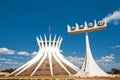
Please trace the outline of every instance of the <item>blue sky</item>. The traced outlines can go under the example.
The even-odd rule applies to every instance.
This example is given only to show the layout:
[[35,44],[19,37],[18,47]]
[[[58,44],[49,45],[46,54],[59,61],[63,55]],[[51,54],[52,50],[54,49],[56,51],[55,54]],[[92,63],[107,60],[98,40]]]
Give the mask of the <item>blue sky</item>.
[[[106,17],[110,15],[112,16],[112,20],[110,17],[110,20],[107,25],[107,29],[102,31],[93,32],[89,33],[91,48],[94,58],[102,69],[108,72],[111,68],[115,67],[116,68],[120,68],[120,54],[119,56],[120,50],[120,36],[119,38],[120,30],[120,4],[119,6],[120,1],[118,0],[110,1],[100,0],[102,1],[94,0],[63,0],[1,0],[0,3],[0,56],[0,70],[2,70],[8,68],[16,68],[23,64],[32,58],[34,54],[38,51],[38,47],[35,37],[41,35],[45,34],[48,36],[49,32],[48,31],[49,25],[51,28],[51,33],[53,38],[56,33],[59,37],[60,34],[63,38],[63,41],[61,46],[61,50],[63,50],[62,54],[73,63],[79,67],[82,65],[85,54],[85,34],[78,34],[72,35],[68,34],[67,29],[67,24],[74,26],[75,26],[76,21],[80,26],[80,24],[84,24],[84,21],[91,22],[93,22],[95,18],[97,21],[101,20]],[[116,15],[114,14],[117,10],[118,14]]]

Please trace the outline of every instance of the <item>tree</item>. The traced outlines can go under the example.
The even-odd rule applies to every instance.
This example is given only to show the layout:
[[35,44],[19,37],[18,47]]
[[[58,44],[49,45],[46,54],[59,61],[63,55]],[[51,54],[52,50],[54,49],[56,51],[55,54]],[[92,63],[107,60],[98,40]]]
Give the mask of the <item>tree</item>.
[[112,68],[111,71],[112,74],[120,74],[120,69]]
[[0,71],[2,72],[6,72],[10,73],[16,70],[17,69],[9,68],[11,69],[7,69]]

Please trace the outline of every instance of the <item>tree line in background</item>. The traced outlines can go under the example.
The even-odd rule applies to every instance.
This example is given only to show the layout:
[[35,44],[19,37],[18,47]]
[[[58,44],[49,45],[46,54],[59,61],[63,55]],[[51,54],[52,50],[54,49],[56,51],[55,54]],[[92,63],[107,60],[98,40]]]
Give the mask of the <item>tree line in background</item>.
[[[120,69],[112,68],[110,72],[108,72],[106,73],[113,74],[120,74]],[[16,70],[17,69],[11,68],[10,69],[6,69],[1,71],[2,72],[6,72],[10,73]]]
[[16,70],[17,69],[11,68],[10,69],[6,69],[1,71],[2,72],[6,72],[10,73]]
[[112,74],[120,74],[120,69],[112,68],[111,71]]

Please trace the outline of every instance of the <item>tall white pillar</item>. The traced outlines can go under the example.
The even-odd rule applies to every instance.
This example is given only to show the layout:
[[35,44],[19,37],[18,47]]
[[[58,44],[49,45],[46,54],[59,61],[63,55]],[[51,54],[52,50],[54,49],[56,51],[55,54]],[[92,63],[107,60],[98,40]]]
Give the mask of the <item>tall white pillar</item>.
[[86,41],[86,53],[84,63],[81,69],[76,75],[76,76],[87,77],[100,76],[108,76],[108,74],[106,73],[98,66],[93,58],[90,47],[89,41],[88,32],[86,32],[86,37],[85,35]]

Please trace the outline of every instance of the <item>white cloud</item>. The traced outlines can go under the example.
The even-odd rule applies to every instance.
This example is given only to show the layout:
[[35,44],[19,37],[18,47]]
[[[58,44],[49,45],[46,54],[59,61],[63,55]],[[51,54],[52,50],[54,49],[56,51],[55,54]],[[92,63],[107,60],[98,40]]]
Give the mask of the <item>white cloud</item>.
[[24,64],[22,63],[21,63],[15,60],[7,59],[6,60],[1,62],[0,60],[0,70],[2,70],[12,68],[17,68],[21,66],[22,65]]
[[13,62],[7,61],[3,63],[7,64],[11,64]]
[[97,64],[105,71],[111,71],[112,68],[120,69],[120,63],[114,63],[116,62],[110,63],[102,63],[102,62]]
[[19,62],[16,61],[11,59],[1,58],[0,59],[1,60],[0,63],[5,64],[15,64]]
[[[106,66],[102,64],[104,64],[108,65],[107,64],[113,65],[111,64],[115,62],[114,59],[115,59],[114,54],[109,54],[111,55],[101,57],[100,59],[96,60],[95,61],[100,65],[101,65],[103,66],[101,67]],[[79,67],[83,65],[84,59],[85,58],[79,57],[67,56],[69,57],[65,57],[66,59],[75,65]]]
[[32,52],[31,56],[33,57],[36,56],[38,52],[37,51],[33,51],[35,52]]
[[66,58],[66,59],[75,65],[79,67],[83,64],[84,60],[85,59],[81,57],[77,57],[69,56],[64,58]]
[[0,58],[0,62],[1,61],[7,60],[4,58]]
[[17,53],[18,55],[29,56],[30,54],[28,52],[24,51],[21,51]]
[[102,57],[98,60],[95,60],[99,63],[108,63],[115,62],[114,59],[115,59],[114,54],[110,54],[109,56]]
[[[120,63],[115,62],[115,55],[113,54],[109,54],[111,55],[104,56],[97,60],[96,61],[97,63],[102,69],[106,71],[110,71],[112,68],[116,68],[120,69],[119,65],[120,67]],[[0,58],[0,66],[2,69],[11,68],[16,68],[21,66],[22,65],[24,64],[19,62],[18,61],[17,59],[15,62],[15,60],[3,58]],[[66,59],[75,65],[79,67],[83,65],[84,59],[83,57],[73,56],[68,56],[64,58],[66,58]],[[30,56],[34,57],[37,53],[37,51],[35,51],[30,54],[28,52],[24,51],[21,51],[17,53],[19,55]],[[1,52],[5,52],[10,51],[8,52],[12,51],[15,52],[12,50],[10,50],[6,48],[0,48],[0,54]],[[18,57],[13,57],[14,59],[18,58],[16,59],[20,58],[18,59],[24,59],[24,57],[22,57],[16,56]],[[110,48],[119,48],[120,46],[118,45],[114,46]],[[73,52],[74,55],[76,52]],[[30,57],[29,58],[30,60]]]
[[16,56],[12,58],[19,59],[24,59],[24,57],[20,57]]
[[63,51],[64,50],[60,50],[61,54]]
[[120,48],[120,45],[114,45],[116,46],[112,46],[111,48],[116,49],[116,48]]
[[11,65],[22,64],[16,61],[12,61],[14,60],[6,62],[4,63],[9,64],[13,64]]
[[106,71],[110,71],[113,67],[114,68],[120,69],[119,65],[120,67],[120,63],[115,62],[115,55],[113,54],[109,54],[111,55],[101,57],[100,59],[96,60],[97,64],[104,70]]
[[11,50],[7,48],[0,48],[0,54],[14,54],[15,51],[13,50]]
[[106,18],[107,23],[112,23],[116,25],[119,24],[120,20],[120,9],[116,11],[115,11],[111,14],[110,14],[106,17],[104,19]]
[[76,54],[75,50],[73,53],[74,54]]
[[[120,63],[115,62],[115,55],[113,54],[109,54],[111,55],[104,56],[99,59],[95,60],[100,67],[105,71],[109,71],[113,68],[115,68],[120,69]],[[85,58],[79,57],[67,56],[69,57],[65,57],[66,59],[78,67],[81,67],[83,65],[84,59]]]

